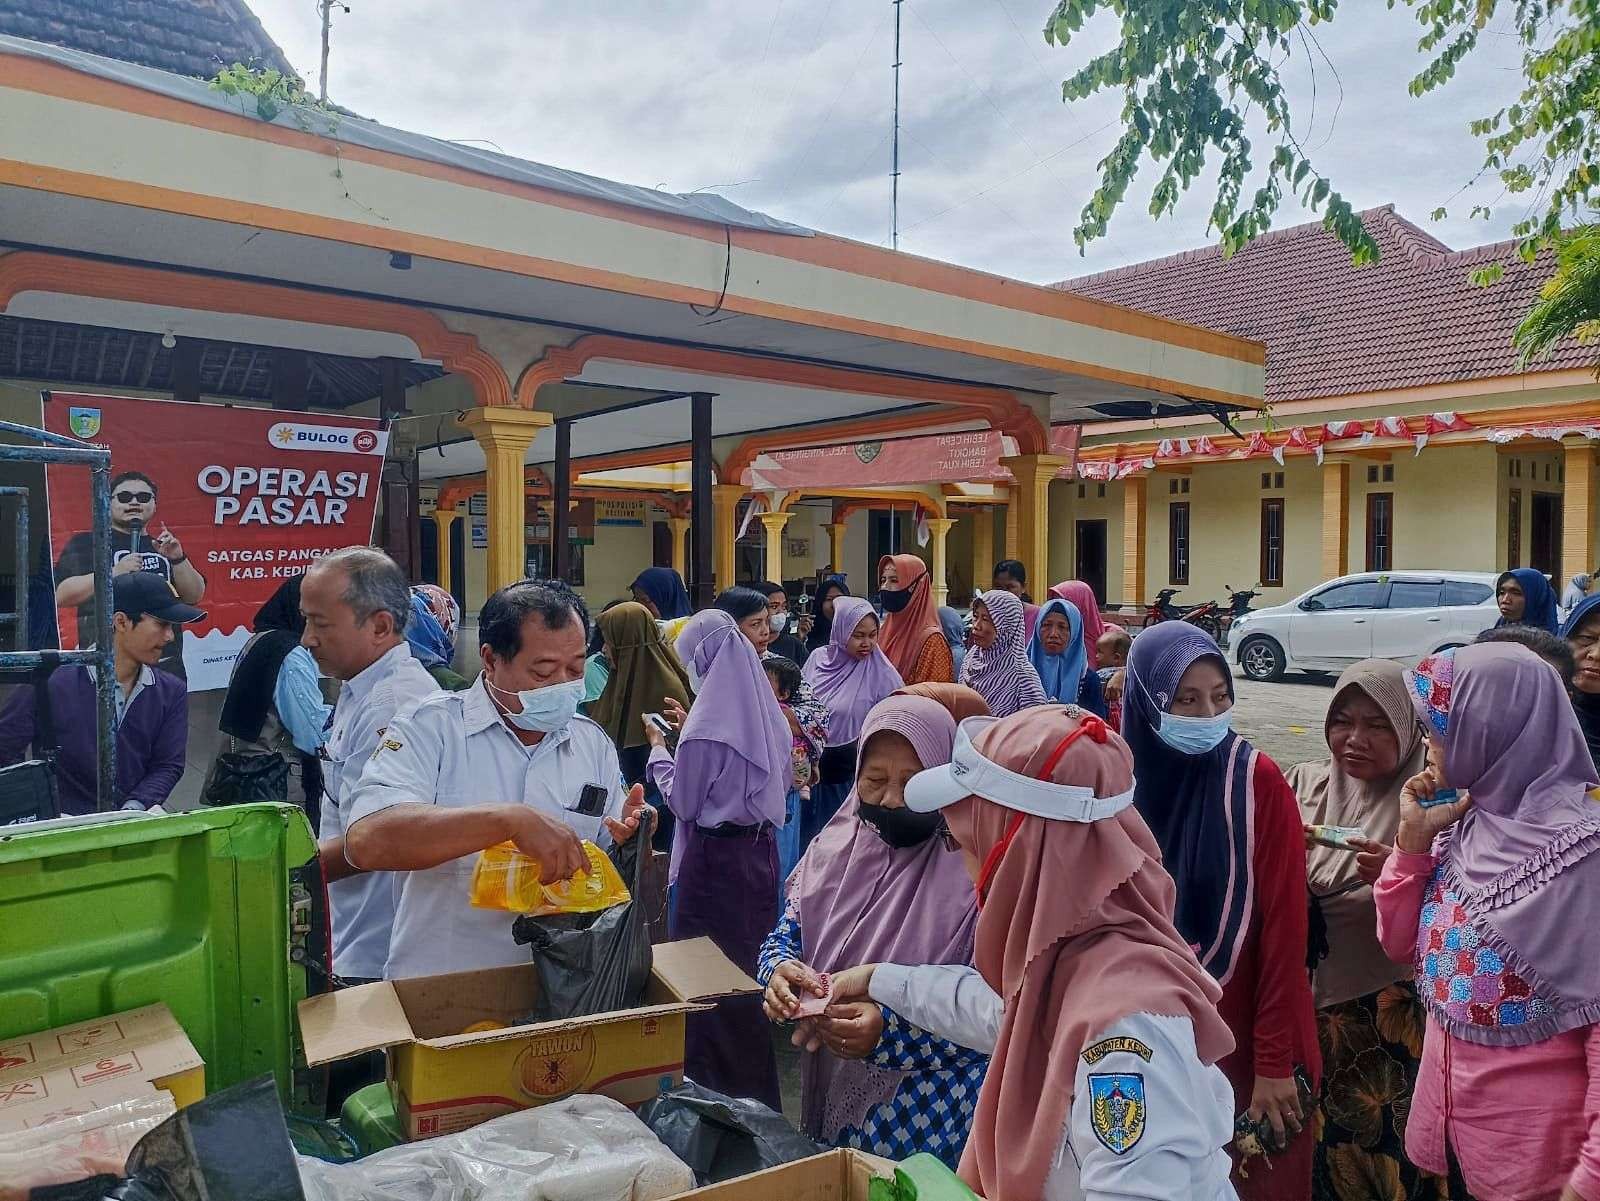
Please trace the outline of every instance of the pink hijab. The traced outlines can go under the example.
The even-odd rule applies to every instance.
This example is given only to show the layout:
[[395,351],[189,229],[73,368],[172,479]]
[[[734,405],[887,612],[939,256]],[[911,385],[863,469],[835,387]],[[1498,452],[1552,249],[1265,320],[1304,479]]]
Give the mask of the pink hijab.
[[1481,1026],[1457,1019],[1444,1004],[1428,998],[1430,1015],[1448,1032],[1471,1042],[1524,1046],[1600,1020],[1600,821],[1600,807],[1588,798],[1597,776],[1562,680],[1545,662],[1524,646],[1482,643],[1428,657],[1406,676],[1413,704],[1427,728],[1444,742],[1444,780],[1473,799],[1464,816],[1441,838],[1437,851],[1448,883],[1490,947],[1521,975],[1551,1010],[1518,1025]]
[[[859,799],[853,791],[841,809],[821,831],[789,878],[788,895],[796,906],[805,958],[816,971],[827,972],[866,963],[971,964],[976,918],[976,897],[961,856],[941,835],[913,848],[894,849],[858,817]],[[859,1126],[873,1108],[894,1098],[905,1073],[877,1067],[867,1061],[839,1060],[825,1050],[806,1054],[802,1060],[803,1126],[810,1135],[830,1144],[844,1127]],[[875,734],[896,733],[911,743],[924,769],[949,763],[957,726],[949,713],[935,701],[924,697],[892,696],[873,708],[861,731],[857,770]]]
[[1107,627],[1102,618],[1099,604],[1091,587],[1081,580],[1067,580],[1053,586],[1050,590],[1051,594],[1076,606],[1083,618],[1083,633],[1089,671],[1099,668],[1097,642]]
[[[1086,1045],[1124,1017],[1138,1012],[1191,1018],[1200,1060],[1211,1065],[1233,1050],[1235,1041],[1215,1009],[1222,990],[1204,971],[1173,923],[1175,885],[1161,865],[1159,847],[1131,805],[1112,817],[1088,823],[1024,817],[992,878],[977,925],[975,967],[1004,1001],[1004,1017],[961,1165],[961,1175],[982,1197],[1041,1198],[1072,1105],[1078,1057]],[[980,732],[973,744],[984,757],[1015,772],[1068,785],[1091,786],[1099,797],[1115,796],[1133,787],[1133,756],[1122,739],[1107,730],[1104,743],[1085,733],[1071,744],[1046,778],[1040,773],[1065,738],[1087,718],[1075,708],[1041,705],[1000,721]],[[971,795],[944,810],[953,837],[981,861],[1004,839],[1018,813]]]

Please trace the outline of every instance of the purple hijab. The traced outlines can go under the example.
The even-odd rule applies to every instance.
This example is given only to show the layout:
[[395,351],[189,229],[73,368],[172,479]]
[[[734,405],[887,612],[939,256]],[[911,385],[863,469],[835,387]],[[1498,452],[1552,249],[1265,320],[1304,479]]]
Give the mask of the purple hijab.
[[807,657],[802,676],[811,686],[813,694],[829,711],[828,746],[843,746],[856,741],[868,714],[877,703],[905,685],[903,679],[878,645],[865,659],[857,659],[848,652],[847,643],[863,620],[874,615],[871,604],[863,597],[841,596],[834,601],[834,615],[828,643]]
[[727,612],[708,608],[686,621],[675,643],[676,652],[698,681],[694,701],[680,735],[678,755],[691,743],[698,741],[725,745],[752,767],[753,810],[778,827],[784,823],[787,791],[792,778],[791,733],[756,651]]
[[990,648],[971,646],[963,660],[960,683],[976,690],[986,701],[994,717],[1008,717],[1024,708],[1049,703],[1037,671],[1027,656],[1028,635],[1023,602],[1012,593],[1002,590],[990,590],[978,598],[998,631],[996,643]]
[[1456,893],[1484,939],[1554,1010],[1549,1016],[1512,1027],[1485,1027],[1456,1023],[1427,997],[1431,1016],[1448,1032],[1465,1040],[1493,1045],[1526,1045],[1600,1020],[1600,846],[1600,807],[1587,797],[1597,775],[1565,689],[1555,672],[1530,650],[1506,643],[1463,646],[1451,656],[1432,656],[1406,675],[1415,708],[1444,746],[1443,774],[1448,785],[1471,795],[1472,805],[1436,847],[1448,886]]
[[[788,880],[788,895],[796,910],[807,963],[825,973],[865,963],[971,964],[977,915],[976,894],[960,854],[939,835],[914,848],[894,849],[858,817],[859,801],[855,791],[814,841]],[[861,1060],[839,1060],[826,1051],[806,1054],[802,1061],[803,1127],[813,1136],[831,1144],[845,1127],[859,1126],[874,1107],[892,1099],[905,1075]],[[932,699],[896,695],[874,706],[861,729],[858,768],[874,734],[890,731],[908,739],[924,769],[949,763],[957,726],[948,711]]]

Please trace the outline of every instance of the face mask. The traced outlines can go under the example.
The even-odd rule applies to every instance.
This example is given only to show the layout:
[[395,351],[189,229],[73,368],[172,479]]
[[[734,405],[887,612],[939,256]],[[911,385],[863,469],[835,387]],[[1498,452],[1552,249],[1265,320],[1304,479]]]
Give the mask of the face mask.
[[1158,732],[1159,737],[1173,749],[1188,755],[1198,755],[1206,753],[1218,746],[1230,732],[1232,709],[1212,717],[1197,717],[1162,713]]
[[858,815],[862,821],[872,826],[885,843],[894,849],[908,849],[925,843],[939,831],[943,821],[941,813],[917,813],[905,808],[889,808],[864,802],[859,805]]
[[775,635],[781,635],[786,631],[788,624],[788,613],[781,611],[776,613],[771,614],[769,618],[769,624],[772,631]]
[[526,731],[548,733],[561,729],[572,720],[585,696],[585,685],[582,679],[512,693],[495,686],[485,678],[485,682],[492,691],[506,697],[515,696],[521,701],[521,712],[505,712],[504,716],[511,724]]
[[897,613],[906,609],[911,602],[911,589],[881,590],[879,596],[881,606],[886,613]]
[[690,685],[692,691],[699,692],[701,685],[701,679],[700,675],[692,661],[683,663],[684,670]]

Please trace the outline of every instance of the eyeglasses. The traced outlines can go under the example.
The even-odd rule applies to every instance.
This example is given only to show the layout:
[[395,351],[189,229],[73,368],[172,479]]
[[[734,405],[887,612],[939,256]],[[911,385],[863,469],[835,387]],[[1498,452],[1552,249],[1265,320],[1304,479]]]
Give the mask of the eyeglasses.
[[119,491],[114,494],[115,499],[121,504],[146,504],[154,500],[154,493],[149,491],[132,492],[128,491]]

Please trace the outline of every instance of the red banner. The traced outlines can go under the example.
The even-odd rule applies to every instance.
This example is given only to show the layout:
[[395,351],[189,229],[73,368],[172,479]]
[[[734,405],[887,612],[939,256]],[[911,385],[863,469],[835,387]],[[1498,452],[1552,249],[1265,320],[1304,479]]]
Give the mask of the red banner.
[[[332,549],[370,542],[387,437],[373,419],[145,399],[52,392],[44,408],[44,427],[112,450],[112,540],[114,567],[136,553],[142,569],[167,578],[182,599],[206,611],[207,618],[185,627],[161,666],[187,677],[192,692],[225,687],[237,652],[248,638],[256,611],[286,579],[303,572],[315,558]],[[61,644],[69,649],[92,636],[92,524],[88,473],[80,467],[50,466],[47,470],[50,528]]]
[[[1001,458],[1016,453],[1014,442],[995,431],[977,431],[798,449],[759,455],[750,470],[748,484],[755,491],[785,491],[798,489],[861,488],[938,483],[1013,483],[1011,473],[999,463]],[[1072,425],[1052,427],[1050,453],[1069,459],[1056,478],[1072,478],[1082,426]]]

